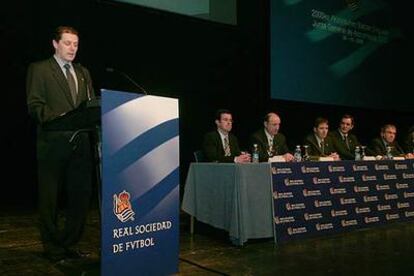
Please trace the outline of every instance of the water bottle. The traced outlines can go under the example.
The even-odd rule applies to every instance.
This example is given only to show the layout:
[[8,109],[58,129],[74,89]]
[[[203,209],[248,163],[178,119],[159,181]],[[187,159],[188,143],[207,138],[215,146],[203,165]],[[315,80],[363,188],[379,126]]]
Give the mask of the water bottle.
[[309,156],[308,150],[309,146],[307,145],[302,146],[304,147],[304,150],[303,161],[309,161],[310,157]]
[[365,160],[366,153],[365,152],[366,146],[361,146],[361,160]]
[[391,160],[393,159],[392,151],[392,147],[391,146],[387,146],[386,149],[386,159]]
[[355,148],[355,160],[357,161],[361,160],[361,153],[360,148],[361,147],[357,146]]
[[299,162],[303,160],[302,159],[301,146],[299,145],[297,145],[294,153],[294,160],[295,162]]
[[259,145],[255,144],[253,146],[252,158],[252,162],[254,163],[258,163],[259,161],[259,153],[258,146]]

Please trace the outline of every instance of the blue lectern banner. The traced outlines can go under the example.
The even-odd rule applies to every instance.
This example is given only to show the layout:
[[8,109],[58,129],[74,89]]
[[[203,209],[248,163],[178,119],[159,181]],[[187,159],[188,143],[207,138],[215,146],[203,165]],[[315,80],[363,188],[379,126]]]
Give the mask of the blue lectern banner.
[[163,275],[172,274],[178,272],[179,228],[178,214],[179,206],[179,141],[178,100],[164,97],[149,96],[116,91],[102,90],[102,242],[101,275]]
[[273,203],[275,238],[277,243],[282,243],[294,239],[342,232],[379,225],[394,221],[412,220],[414,216],[414,161],[410,160],[403,161],[362,161],[318,162],[276,163],[272,164],[273,182]]

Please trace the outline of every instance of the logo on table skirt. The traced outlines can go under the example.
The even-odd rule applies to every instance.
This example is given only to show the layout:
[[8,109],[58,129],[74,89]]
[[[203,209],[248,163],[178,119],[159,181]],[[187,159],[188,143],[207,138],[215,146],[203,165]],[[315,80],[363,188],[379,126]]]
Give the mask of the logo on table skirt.
[[343,219],[342,221],[341,219],[341,225],[344,227],[351,226],[359,224],[358,223],[356,219],[348,220]]
[[396,194],[391,194],[385,193],[384,196],[385,200],[391,200],[398,199],[398,195]]
[[327,207],[332,206],[332,202],[329,200],[321,201],[323,200],[315,200],[314,202],[314,206],[317,207]]
[[378,178],[374,175],[362,175],[362,179],[364,182],[369,181],[376,181],[377,179]]
[[305,209],[306,207],[304,203],[296,203],[294,204],[288,203],[285,204],[287,210],[294,210]]
[[317,231],[327,230],[329,229],[333,229],[334,227],[332,223],[318,223],[314,225],[316,226],[315,227]]
[[376,171],[383,170],[389,170],[389,166],[387,165],[385,165],[375,164],[375,169]]
[[[403,173],[402,175],[404,179],[413,179],[414,178],[414,174],[410,173]],[[414,165],[413,166],[414,168]]]
[[338,179],[340,183],[348,183],[355,182],[355,178],[353,176],[349,177],[339,176]]
[[289,227],[288,229],[287,227],[287,232],[289,235],[293,235],[298,234],[305,233],[307,232],[307,228],[305,227]]
[[404,192],[403,195],[404,198],[413,198],[414,196],[414,192]]
[[394,213],[396,214],[386,214],[385,216],[386,220],[392,220],[399,219],[400,217],[398,213]]
[[400,209],[404,208],[408,208],[410,207],[410,203],[408,202],[397,202],[397,208]]
[[357,214],[366,213],[370,213],[371,211],[370,207],[357,207],[356,206],[355,211]]
[[372,223],[377,222],[379,221],[379,217],[377,216],[373,216],[375,217],[364,217],[364,222],[367,223]]
[[379,204],[377,206],[377,210],[380,211],[391,210],[391,205],[387,204],[383,205]]
[[301,172],[304,173],[318,173],[320,172],[320,168],[318,167],[310,167],[302,166],[301,168]]
[[291,168],[280,168],[272,167],[272,174],[292,174],[292,172]]
[[113,211],[115,215],[121,222],[125,222],[129,220],[133,221],[134,220],[134,216],[135,214],[132,208],[130,201],[130,193],[129,193],[124,190],[120,193],[118,195],[116,194],[113,195]]
[[368,166],[364,165],[354,165],[352,166],[353,170],[354,171],[368,171]]
[[314,196],[319,196],[321,195],[321,191],[319,190],[313,190],[303,189],[303,194],[305,197]]
[[363,196],[363,201],[366,202],[373,202],[378,201],[378,196],[374,195],[376,196]]
[[370,190],[368,186],[354,186],[354,191],[357,192],[369,192],[369,190]]
[[319,219],[323,218],[323,217],[322,213],[304,213],[304,219],[307,220]]
[[331,215],[332,217],[343,216],[348,215],[348,214],[347,210],[331,210]]
[[408,183],[396,183],[396,188],[399,189],[405,189],[409,188],[409,187]]
[[302,179],[293,179],[285,178],[284,182],[285,184],[285,186],[291,186],[304,185],[304,180]]
[[383,179],[386,180],[393,180],[397,179],[397,176],[394,174],[383,174]]
[[274,221],[276,224],[280,224],[287,223],[295,222],[295,218],[292,216],[284,217],[280,217],[276,216],[275,218],[274,216]]
[[273,194],[274,199],[292,198],[294,197],[292,192],[279,192],[275,191]]
[[347,188],[331,188],[329,190],[331,195],[332,194],[345,194],[347,192],[346,189]]
[[356,198],[340,198],[340,201],[341,205],[351,204],[355,204],[356,202]]
[[386,184],[384,185],[378,184],[375,186],[377,191],[384,190],[389,190],[390,188],[390,186]]
[[408,169],[408,168],[407,164],[401,164],[395,163],[395,169],[398,170]]
[[414,211],[405,211],[404,213],[405,217],[414,217]]
[[329,178],[321,178],[313,177],[312,180],[314,184],[327,184],[331,183],[331,179]]
[[345,171],[345,167],[343,166],[337,166],[329,165],[328,167],[328,171],[331,172],[343,172]]

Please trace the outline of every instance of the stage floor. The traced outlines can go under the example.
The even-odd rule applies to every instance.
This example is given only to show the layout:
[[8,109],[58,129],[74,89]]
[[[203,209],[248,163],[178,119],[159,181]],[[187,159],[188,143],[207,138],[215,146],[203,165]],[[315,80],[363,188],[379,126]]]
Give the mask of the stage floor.
[[[334,274],[343,275],[410,275],[414,269],[414,223],[395,223],[387,226],[303,241],[297,241],[277,247],[271,239],[251,240],[242,247],[236,247],[231,244],[226,233],[201,223],[196,223],[194,236],[189,235],[189,217],[183,212],[180,216],[181,221],[179,275],[330,275]],[[0,275],[99,275],[99,219],[97,210],[91,210],[89,216],[85,234],[80,244],[80,248],[91,253],[88,259],[63,265],[51,263],[41,255],[42,250],[36,225],[36,212],[32,211],[22,211],[0,212]]]

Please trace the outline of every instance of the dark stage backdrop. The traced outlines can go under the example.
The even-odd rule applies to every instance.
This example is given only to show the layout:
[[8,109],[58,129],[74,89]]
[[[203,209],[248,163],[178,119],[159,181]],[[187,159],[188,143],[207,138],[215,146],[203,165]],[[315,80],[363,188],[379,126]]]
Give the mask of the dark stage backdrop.
[[353,113],[357,119],[356,131],[364,142],[379,132],[380,125],[389,121],[395,122],[403,133],[413,121],[413,111],[387,110],[312,104],[291,101],[270,99],[270,69],[269,2],[242,0],[238,2],[238,22],[236,26],[217,23],[136,6],[105,1],[79,0],[58,0],[28,1],[18,0],[0,3],[0,48],[2,55],[1,68],[3,104],[1,115],[3,119],[1,135],[2,158],[5,163],[1,169],[2,185],[0,200],[2,208],[33,207],[36,202],[35,132],[33,122],[28,118],[25,100],[25,82],[26,70],[29,63],[52,56],[51,34],[57,25],[71,24],[80,31],[80,47],[77,60],[90,69],[96,90],[103,88],[132,91],[139,91],[136,87],[115,73],[108,73],[104,68],[111,67],[126,73],[151,94],[178,98],[180,102],[180,142],[181,184],[183,186],[193,151],[200,148],[203,134],[214,128],[213,116],[217,108],[228,108],[233,111],[235,120],[234,133],[240,138],[243,149],[251,149],[246,142],[251,132],[262,126],[263,115],[270,110],[278,111],[282,117],[282,130],[287,137],[291,146],[302,141],[303,136],[310,130],[315,117],[321,115],[330,118],[334,126],[342,113]]

